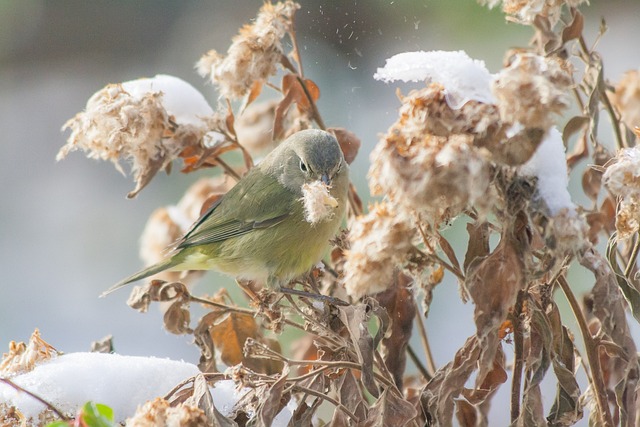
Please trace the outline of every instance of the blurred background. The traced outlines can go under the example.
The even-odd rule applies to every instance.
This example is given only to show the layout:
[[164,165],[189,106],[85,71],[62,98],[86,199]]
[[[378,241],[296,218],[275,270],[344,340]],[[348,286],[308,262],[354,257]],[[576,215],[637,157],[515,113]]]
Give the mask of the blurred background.
[[[145,0],[130,2],[67,0],[1,0],[0,5],[0,187],[0,347],[4,352],[11,340],[26,341],[35,328],[39,327],[45,340],[64,352],[87,351],[91,342],[112,333],[118,353],[168,357],[197,362],[198,353],[188,337],[170,335],[162,329],[161,315],[154,306],[148,314],[140,314],[126,306],[127,290],[99,300],[98,295],[110,285],[139,268],[138,240],[148,216],[156,207],[176,203],[188,186],[197,179],[197,175],[161,174],[133,201],[124,197],[134,186],[131,178],[121,176],[109,163],[87,160],[79,151],[58,164],[54,158],[68,135],[60,131],[63,124],[83,109],[88,98],[107,84],[163,73],[175,75],[193,84],[215,105],[217,94],[192,68],[203,53],[214,48],[224,53],[239,27],[253,19],[262,2],[254,0],[175,1]],[[318,84],[322,94],[318,105],[327,125],[347,127],[362,139],[363,146],[352,172],[361,195],[367,197],[368,155],[378,139],[396,119],[398,103],[394,86],[374,81],[372,76],[385,59],[399,52],[418,50],[465,50],[471,57],[484,60],[492,73],[500,68],[503,53],[510,47],[526,45],[532,33],[530,28],[507,23],[499,10],[491,11],[470,0],[303,0],[295,21],[306,74]],[[610,28],[598,47],[605,59],[605,75],[616,81],[625,70],[639,67],[640,5],[637,1],[594,1],[582,10],[586,16],[585,33],[590,44],[595,39],[602,16]],[[445,364],[473,331],[472,306],[460,303],[455,282],[449,278],[437,288],[427,326],[437,364]],[[232,283],[210,273],[199,284],[198,293],[213,292],[220,283],[226,286]],[[417,85],[403,85],[404,93]]]

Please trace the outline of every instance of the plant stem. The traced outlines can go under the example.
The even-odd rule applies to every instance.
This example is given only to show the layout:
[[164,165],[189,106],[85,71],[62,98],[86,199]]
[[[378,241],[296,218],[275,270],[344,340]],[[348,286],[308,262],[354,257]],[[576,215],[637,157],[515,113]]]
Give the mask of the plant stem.
[[599,350],[599,345],[589,331],[587,323],[580,306],[567,281],[563,274],[556,279],[569,303],[576,319],[584,341],[588,361],[592,375],[593,380],[592,385],[596,399],[598,410],[604,426],[613,427],[614,425],[609,409],[607,394],[600,363]]
[[360,422],[359,418],[343,405],[341,403],[325,394],[315,390],[311,389],[298,385],[293,385],[292,388],[305,393],[319,398],[327,401],[331,403],[335,406],[342,411],[357,424]]
[[31,392],[16,384],[8,378],[0,378],[0,382],[2,382],[13,388],[19,392],[24,393],[29,396],[36,400],[44,405],[56,414],[61,420],[65,421],[69,421],[69,417],[65,415],[52,404],[48,402],[39,396]]
[[426,329],[423,322],[415,300],[414,299],[414,304],[416,308],[415,322],[418,324],[418,328],[423,348],[426,358],[428,370],[428,377],[433,377],[433,376],[437,369],[435,364],[427,334]]
[[640,232],[638,232],[636,236],[636,240],[635,240],[633,248],[627,263],[624,273],[625,277],[629,279],[629,277],[636,263],[638,252],[640,248]]
[[513,375],[511,393],[511,422],[513,426],[520,415],[520,396],[523,367],[523,336],[522,323],[520,319],[523,306],[524,293],[520,291],[517,298],[512,318],[514,341],[514,356]]
[[418,370],[422,375],[427,382],[431,380],[433,377],[422,363],[410,344],[408,344],[407,349],[407,353]]

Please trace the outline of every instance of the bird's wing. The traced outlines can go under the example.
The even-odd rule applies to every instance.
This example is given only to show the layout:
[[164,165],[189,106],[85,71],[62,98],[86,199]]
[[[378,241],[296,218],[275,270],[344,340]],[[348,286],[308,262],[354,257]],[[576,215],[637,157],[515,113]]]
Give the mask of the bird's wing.
[[273,177],[259,170],[254,169],[198,219],[183,238],[178,243],[175,249],[218,242],[245,234],[253,230],[266,228],[276,225],[290,215],[295,196]]

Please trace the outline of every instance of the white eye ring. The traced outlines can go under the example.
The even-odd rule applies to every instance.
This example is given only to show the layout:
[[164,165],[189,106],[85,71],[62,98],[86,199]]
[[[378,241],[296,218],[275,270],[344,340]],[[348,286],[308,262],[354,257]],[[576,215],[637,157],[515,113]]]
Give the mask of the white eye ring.
[[305,172],[306,173],[308,172],[308,168],[306,164],[301,159],[300,163],[300,167],[301,171]]

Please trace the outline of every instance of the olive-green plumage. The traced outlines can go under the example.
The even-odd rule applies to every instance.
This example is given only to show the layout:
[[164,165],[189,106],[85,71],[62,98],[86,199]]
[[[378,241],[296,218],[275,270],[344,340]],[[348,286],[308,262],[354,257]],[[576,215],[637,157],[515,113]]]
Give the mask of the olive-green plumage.
[[[250,171],[224,196],[201,217],[178,243],[165,260],[149,267],[121,281],[106,291],[105,295],[129,283],[146,278],[162,271],[201,270],[216,270],[238,278],[266,282],[269,286],[283,285],[306,272],[321,259],[327,248],[329,240],[335,235],[345,215],[349,183],[348,168],[338,143],[332,134],[318,130],[305,130],[292,135],[271,152],[261,163]],[[305,220],[302,185],[321,180],[330,186],[329,194],[339,202],[332,217],[314,224]]]

